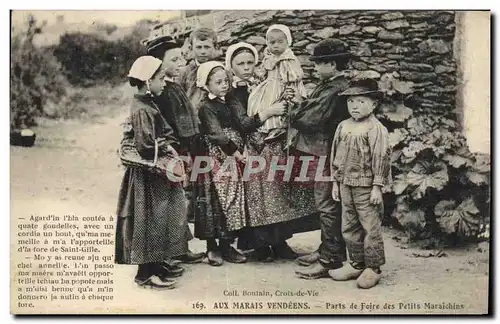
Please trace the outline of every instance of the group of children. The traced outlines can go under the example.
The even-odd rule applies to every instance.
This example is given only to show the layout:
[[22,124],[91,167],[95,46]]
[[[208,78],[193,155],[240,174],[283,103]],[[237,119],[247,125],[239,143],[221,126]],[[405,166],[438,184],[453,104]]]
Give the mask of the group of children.
[[[291,50],[292,38],[290,30],[285,25],[271,25],[266,34],[267,45],[262,63],[266,73],[266,80],[247,88],[251,93],[238,93],[238,85],[252,80],[253,69],[258,61],[258,54],[254,47],[245,43],[240,43],[229,49],[226,58],[226,65],[216,61],[217,37],[214,31],[204,28],[193,31],[189,38],[194,58],[186,67],[179,43],[167,35],[147,44],[148,55],[135,60],[128,77],[131,85],[137,88],[122,145],[134,145],[144,160],[152,160],[154,155],[207,155],[222,164],[228,157],[236,160],[240,177],[247,159],[246,146],[251,134],[260,133],[264,144],[287,136],[287,146],[297,154],[313,156],[315,162],[326,156],[329,162],[322,172],[330,177],[331,181],[319,181],[314,185],[315,207],[320,214],[321,244],[317,251],[297,259],[298,263],[307,267],[295,272],[302,278],[313,279],[329,276],[338,281],[356,279],[360,288],[372,288],[381,278],[380,266],[385,263],[381,226],[383,211],[382,188],[391,182],[390,159],[391,152],[387,129],[373,116],[382,98],[376,80],[348,81],[344,74],[349,58],[349,47],[338,39],[328,39],[318,43],[311,58],[320,81],[309,97],[302,82],[303,72],[299,61]],[[219,266],[225,262],[246,263],[246,256],[231,245],[241,229],[249,227],[246,185],[240,178],[214,181],[213,174],[201,177],[193,185],[193,208],[195,216],[195,236],[207,242],[207,255],[191,253],[187,243],[193,237],[187,224],[187,213],[182,186],[148,170],[128,166],[119,194],[116,251],[116,263],[140,265],[134,281],[140,286],[160,289],[173,288],[184,269],[178,264],[199,262],[206,256],[210,265]],[[295,257],[295,253],[285,243],[285,255]],[[244,54],[236,63],[232,61],[236,52]]]

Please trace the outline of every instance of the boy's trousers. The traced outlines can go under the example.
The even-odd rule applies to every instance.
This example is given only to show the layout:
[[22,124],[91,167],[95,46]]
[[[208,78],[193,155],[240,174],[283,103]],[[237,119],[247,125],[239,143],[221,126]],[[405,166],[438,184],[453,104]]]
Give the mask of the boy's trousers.
[[334,262],[338,261],[342,262],[346,261],[346,245],[342,236],[341,211],[341,205],[332,199],[332,182],[321,182],[319,181],[314,183],[314,192],[316,208],[320,214],[321,238],[321,244],[319,248],[320,259]]
[[351,262],[363,264],[368,268],[377,268],[385,263],[384,245],[381,228],[383,215],[383,204],[379,205],[374,205],[370,204],[370,198],[372,187],[354,187],[340,184],[340,193],[342,208],[342,233],[347,246]]
[[[320,163],[321,157],[313,154],[298,150],[294,150],[293,153],[297,162],[303,156],[313,157],[313,160],[308,162],[307,177],[311,181],[306,184],[314,188],[315,209],[319,213],[319,217],[321,232],[321,244],[319,248],[320,258],[328,263],[338,261],[343,262],[347,260],[346,246],[342,236],[341,213],[341,205],[332,198],[332,181],[316,181],[316,175],[322,175],[328,179],[330,175],[329,157],[323,157],[323,163]],[[292,178],[298,176],[303,166],[303,163],[298,163]]]

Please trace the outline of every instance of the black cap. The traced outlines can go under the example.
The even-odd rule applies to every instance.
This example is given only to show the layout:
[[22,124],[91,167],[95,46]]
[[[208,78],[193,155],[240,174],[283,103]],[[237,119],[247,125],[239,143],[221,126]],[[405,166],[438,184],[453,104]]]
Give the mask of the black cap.
[[166,51],[175,48],[180,48],[184,45],[176,39],[169,36],[161,36],[151,41],[146,44],[146,49],[148,54],[156,57],[162,59]]
[[313,49],[313,54],[310,58],[311,61],[328,61],[332,60],[336,58],[347,58],[351,56],[348,44],[338,39],[329,38],[319,42],[317,46]]
[[348,89],[339,94],[339,96],[349,96],[364,95],[378,99],[382,97],[383,93],[379,90],[378,83],[375,79],[370,79],[366,78],[364,79],[353,80],[350,85]]

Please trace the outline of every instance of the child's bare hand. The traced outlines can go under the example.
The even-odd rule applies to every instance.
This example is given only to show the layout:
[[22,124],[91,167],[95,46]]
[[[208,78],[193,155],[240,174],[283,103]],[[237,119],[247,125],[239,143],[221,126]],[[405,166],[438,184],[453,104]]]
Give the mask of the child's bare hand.
[[338,201],[340,201],[339,186],[337,182],[333,182],[332,191],[332,196],[333,200]]
[[300,104],[300,100],[296,97],[294,97],[290,99],[290,102],[294,105],[296,105]]
[[285,114],[287,110],[286,103],[283,101],[279,101],[271,106],[268,111],[269,111],[270,116],[279,116]]
[[374,205],[379,205],[383,202],[382,195],[381,187],[377,186],[373,186],[370,196],[370,203]]
[[289,100],[295,97],[295,90],[293,88],[287,87],[284,92],[283,96],[285,100]]

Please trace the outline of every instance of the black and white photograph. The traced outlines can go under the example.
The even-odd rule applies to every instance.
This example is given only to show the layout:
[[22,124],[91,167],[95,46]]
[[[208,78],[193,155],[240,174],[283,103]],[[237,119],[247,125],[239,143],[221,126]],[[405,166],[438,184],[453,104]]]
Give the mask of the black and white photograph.
[[96,314],[381,315],[485,315],[491,313],[490,217],[491,213],[490,52],[491,12],[487,10],[228,10],[66,10],[10,10],[10,314]]

